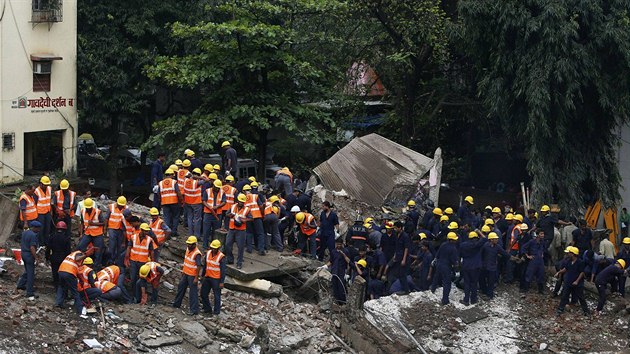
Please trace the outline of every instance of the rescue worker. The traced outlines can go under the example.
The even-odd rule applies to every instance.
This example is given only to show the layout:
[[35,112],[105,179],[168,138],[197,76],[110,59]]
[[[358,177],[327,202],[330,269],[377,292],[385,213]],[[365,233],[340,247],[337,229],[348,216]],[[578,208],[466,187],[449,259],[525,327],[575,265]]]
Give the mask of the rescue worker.
[[102,293],[100,288],[96,287],[95,281],[97,280],[96,275],[92,267],[94,263],[91,257],[86,257],[79,268],[77,278],[78,279],[77,290],[82,297],[85,303],[90,304],[95,300],[100,297]]
[[176,172],[170,168],[165,171],[163,180],[158,183],[158,194],[160,199],[160,203],[164,216],[164,220],[166,224],[172,232],[173,237],[177,237],[177,230],[179,223],[180,204],[183,200],[181,190],[177,182],[174,178]]
[[21,255],[24,266],[24,273],[19,278],[17,284],[17,289],[22,290],[26,290],[26,297],[33,300],[39,297],[34,293],[35,267],[37,255],[37,251],[39,244],[38,235],[42,228],[41,222],[34,220],[29,223],[30,229],[23,231],[20,242],[20,247]]
[[[522,241],[525,237],[524,233],[527,229],[527,224],[516,224],[511,230],[511,232],[507,241],[507,250],[510,254],[510,259],[507,265],[505,283],[509,284],[514,281],[515,276],[520,275],[522,266],[519,258],[520,252],[519,252]],[[508,219],[511,220],[519,220],[517,219]]]
[[222,180],[224,179],[224,175],[221,172],[221,168],[219,164],[214,164],[213,167],[213,172],[217,174],[217,179]]
[[461,222],[461,218],[460,220],[455,214],[454,216],[454,211],[452,207],[448,207],[443,210],[443,215],[440,216],[447,216],[449,221]]
[[158,262],[148,262],[139,268],[139,279],[135,285],[135,296],[141,305],[146,305],[148,298],[148,288],[150,284],[152,289],[151,294],[151,304],[156,306],[158,299],[158,291],[161,277],[164,275],[164,270]]
[[247,242],[247,252],[252,254],[255,241],[259,255],[265,255],[265,234],[264,230],[262,209],[264,208],[264,198],[258,194],[258,183],[254,181],[243,187],[243,192],[247,198],[246,206],[249,208],[252,216],[251,220],[246,224]]
[[[166,158],[166,154],[163,152],[159,152],[155,161],[151,163],[151,187],[156,186],[159,182],[163,180],[164,165]],[[156,204],[154,199],[154,206],[159,206],[159,203]]]
[[224,141],[221,145],[222,150],[223,149],[224,153],[222,158],[223,168],[227,175],[231,175],[235,177],[238,177],[237,173],[238,169],[238,162],[237,153],[235,149],[231,145],[229,141]]
[[21,195],[19,199],[19,212],[20,220],[22,223],[22,229],[27,230],[29,227],[29,222],[38,219],[38,214],[36,204],[35,185],[28,185],[25,190]]
[[474,204],[474,200],[472,196],[466,196],[464,199],[464,203],[458,208],[457,216],[462,224],[467,224],[474,228],[478,226],[474,224],[474,216],[472,212],[472,207]]
[[460,251],[462,262],[461,273],[463,274],[464,284],[464,298],[459,302],[467,306],[478,302],[478,288],[482,265],[482,259],[481,255],[482,249],[488,239],[483,238],[481,241],[477,232],[471,231],[468,236],[468,240],[461,243],[460,246]]
[[71,253],[71,237],[66,233],[67,225],[63,220],[56,223],[56,231],[49,240],[49,242],[46,246],[45,257],[46,261],[50,263],[53,280],[53,285],[56,289],[59,285],[59,280],[58,271],[59,267],[67,255]]
[[[208,251],[207,251],[205,259],[205,267],[204,276],[201,289],[201,300],[204,313],[212,313],[219,316],[221,307],[221,289],[223,288],[226,272],[226,260],[224,254],[220,251],[221,243],[219,240],[213,240]],[[209,299],[210,290],[212,290],[214,298],[214,306],[211,305]]]
[[185,159],[182,163],[177,172],[177,181],[179,189],[182,194],[182,198],[180,206],[180,215],[183,216],[184,227],[190,230],[191,225],[188,224],[188,209],[185,208],[185,180],[189,177],[191,164],[189,160]]
[[106,221],[107,232],[109,240],[109,246],[108,250],[110,255],[109,265],[115,263],[118,256],[123,250],[124,237],[123,211],[127,208],[127,199],[123,196],[118,196],[116,203],[109,204],[108,210],[104,218]]
[[296,223],[300,226],[300,231],[298,237],[298,247],[301,251],[302,255],[306,254],[311,256],[312,258],[316,258],[316,239],[317,224],[315,218],[309,213],[305,212],[301,212],[296,214],[295,219]]
[[[616,259],[623,259],[626,264],[630,264],[630,238],[626,237],[622,239],[622,246],[617,254]],[[622,297],[625,297],[625,286],[627,277],[619,277],[619,284],[618,288],[620,293]]]
[[447,236],[447,242],[441,245],[441,246],[438,250],[434,261],[435,265],[432,265],[429,275],[429,277],[433,277],[431,289],[434,294],[439,283],[441,284],[443,289],[441,304],[446,305],[450,303],[449,298],[451,287],[454,268],[459,264],[459,253],[457,247],[458,235],[454,232],[449,232]]
[[203,170],[203,164],[196,156],[195,152],[192,150],[188,150],[186,157],[190,160],[192,169],[198,169],[201,171],[202,168]]
[[417,275],[418,281],[418,286],[421,291],[425,291],[429,289],[430,285],[429,273],[432,261],[434,260],[433,255],[430,250],[430,244],[424,235],[425,239],[421,239],[420,249],[414,262],[411,267],[415,270]]
[[366,228],[363,224],[364,224],[363,220],[358,216],[351,228],[348,229],[346,237],[346,243],[348,246],[358,250],[358,249],[367,244],[369,234]]
[[409,200],[407,203],[408,211],[406,212],[405,225],[405,232],[409,235],[415,235],[418,224],[420,218],[420,214],[416,208],[416,202],[413,200]]
[[393,258],[396,248],[396,235],[394,232],[394,223],[390,221],[385,223],[385,233],[381,239],[381,248],[384,255],[387,263]]
[[234,259],[232,250],[234,242],[236,241],[238,250],[237,261],[237,269],[242,269],[243,257],[246,240],[246,222],[252,217],[249,209],[245,204],[247,200],[246,195],[241,193],[237,197],[237,203],[233,205],[230,211],[227,215],[230,219],[228,233],[226,237],[226,248],[225,248],[228,264],[234,264]]
[[280,205],[278,196],[272,195],[265,204],[263,220],[264,224],[265,232],[267,234],[266,243],[266,249],[274,249],[279,252],[283,251],[284,244],[279,231],[279,227]]
[[52,190],[50,178],[47,176],[42,176],[39,185],[34,192],[37,197],[35,201],[38,215],[37,219],[42,225],[38,236],[40,245],[46,245],[51,232],[52,220],[52,210],[51,206]]
[[203,271],[202,262],[202,253],[197,247],[197,238],[194,236],[189,236],[186,242],[187,248],[184,259],[182,273],[182,277],[178,286],[177,293],[172,306],[179,309],[187,290],[190,289],[189,296],[189,315],[195,315],[199,314],[199,310],[198,281],[201,271]]
[[[327,248],[330,254],[335,247],[335,236],[340,223],[337,215],[329,201],[324,201],[322,204],[322,210],[320,214],[319,223],[320,249],[319,247],[318,257],[321,262],[324,258],[325,251]],[[377,242],[373,243],[377,246],[380,245],[380,232],[376,231],[379,234]],[[365,223],[368,224],[372,227],[372,223]],[[372,235],[369,232],[368,237]]]
[[55,306],[63,309],[64,301],[69,290],[74,302],[74,306],[77,313],[81,315],[85,315],[87,311],[84,307],[79,293],[77,289],[78,281],[79,268],[82,264],[85,258],[89,256],[91,252],[91,248],[85,254],[78,250],[71,253],[66,257],[58,269],[60,285],[57,289],[56,300]]
[[[525,286],[522,292],[527,292],[532,280],[536,280],[538,287],[538,293],[543,295],[544,291],[545,276],[544,259],[544,253],[546,249],[546,245],[544,239],[544,232],[542,229],[537,232],[536,238],[529,241],[523,245],[520,250],[520,254],[529,260],[526,271],[525,278]],[[525,228],[528,224],[523,223],[521,229]]]
[[499,257],[501,257],[500,263],[504,263],[509,258],[509,254],[502,246],[498,244],[499,240],[499,235],[495,232],[490,232],[487,237],[488,241],[483,246],[481,255],[482,257],[482,270],[481,277],[485,280],[481,282],[485,286],[480,290],[492,300],[494,297],[494,290],[497,284],[499,275],[498,271],[499,267],[498,268]]
[[[575,302],[579,301],[584,315],[587,316],[589,315],[587,304],[584,298],[584,279],[585,277],[583,261],[578,256],[580,251],[575,247],[570,246],[564,251],[570,255],[568,262],[564,263],[564,267],[554,275],[557,277],[564,276],[561,300],[556,312],[559,315],[563,313],[565,307],[569,302],[570,295]],[[601,308],[598,304],[598,308],[597,315],[603,307],[603,303],[601,303],[601,291],[600,294],[600,298]],[[542,233],[543,240],[542,241],[544,244],[544,230],[540,230],[539,237]],[[604,294],[604,302],[605,300],[605,295],[606,285],[603,286]],[[600,287],[596,284],[599,292]]]
[[410,289],[407,277],[409,270],[410,260],[409,256],[410,254],[411,242],[409,236],[403,229],[404,224],[398,220],[394,225],[396,234],[396,240],[394,256],[388,265],[388,267],[394,276],[391,285],[396,279],[400,282],[401,290],[400,295],[405,295],[409,293]]
[[231,208],[235,203],[235,199],[238,193],[236,189],[233,185],[235,180],[234,176],[229,175],[225,177],[225,181],[222,188],[226,199],[226,202],[222,209],[222,231],[225,231],[229,229],[229,224],[230,218],[226,216],[230,212]]
[[[69,190],[69,182],[65,179],[60,182],[59,187],[60,189],[54,192],[51,203],[54,207],[55,215],[57,221],[63,221],[67,226],[71,226],[76,206],[76,192]],[[69,237],[71,234],[71,227],[67,227],[66,232]]]
[[110,301],[121,301],[124,303],[128,303],[128,299],[125,296],[122,288],[111,282],[107,280],[101,280],[97,279],[94,283],[95,287],[101,291],[100,299]]
[[[146,223],[142,223],[140,226],[140,231],[134,234],[128,244],[125,259],[125,267],[130,268],[130,279],[133,288],[136,285],[140,267],[155,258],[156,258],[156,252],[157,248],[154,235],[152,235],[150,226]],[[135,300],[136,304],[140,299],[136,298]]]
[[185,213],[187,216],[189,231],[197,237],[201,237],[201,229],[202,223],[201,219],[202,215],[202,191],[200,179],[201,171],[198,167],[192,170],[192,176],[185,179],[184,186],[184,203]]
[[[79,231],[80,241],[76,248],[85,252],[88,248],[90,244],[96,248],[95,251],[96,267],[102,267],[102,257],[105,249],[105,245],[103,237],[103,225],[105,225],[105,219],[99,209],[94,207],[93,199],[89,198],[84,200],[84,207],[81,214],[81,221]],[[110,247],[112,241],[110,237]]]
[[586,220],[582,219],[578,221],[578,229],[574,230],[572,236],[573,237],[571,245],[577,247],[580,251],[580,256],[586,251],[593,249],[594,241],[593,237],[592,232],[587,226]]
[[277,191],[283,196],[285,197],[293,193],[293,175],[290,171],[288,167],[284,167],[277,171],[274,180]]
[[627,275],[627,271],[624,271],[627,265],[623,259],[618,259],[615,263],[610,265],[597,274],[595,280],[595,284],[597,288],[599,296],[598,304],[596,310],[596,315],[599,316],[606,302],[606,289],[608,284],[610,284],[613,293],[617,289],[618,279],[619,278]]
[[203,248],[207,250],[210,242],[214,237],[214,232],[220,228],[221,214],[223,207],[226,203],[226,197],[223,190],[223,185],[221,181],[217,179],[215,179],[212,187],[205,190],[202,197],[203,209]]
[[348,256],[348,250],[343,247],[343,237],[338,237],[335,242],[336,247],[331,254],[330,259],[327,265],[332,275],[331,281],[334,298],[337,304],[342,305],[346,303],[346,297],[345,276],[347,273],[348,267],[350,263],[350,259]]
[[153,261],[159,261],[159,258],[162,246],[170,237],[172,233],[170,229],[163,219],[160,218],[158,209],[154,207],[149,210],[149,213],[152,219],[149,225],[153,234],[155,237],[155,244],[156,248],[154,251],[154,257]]

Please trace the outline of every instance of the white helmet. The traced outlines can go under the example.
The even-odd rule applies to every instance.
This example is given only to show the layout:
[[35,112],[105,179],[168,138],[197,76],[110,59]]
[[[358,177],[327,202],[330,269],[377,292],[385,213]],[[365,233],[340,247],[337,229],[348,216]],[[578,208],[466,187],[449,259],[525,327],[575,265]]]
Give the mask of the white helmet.
[[290,211],[291,212],[299,212],[301,211],[299,207],[296,205],[292,207]]

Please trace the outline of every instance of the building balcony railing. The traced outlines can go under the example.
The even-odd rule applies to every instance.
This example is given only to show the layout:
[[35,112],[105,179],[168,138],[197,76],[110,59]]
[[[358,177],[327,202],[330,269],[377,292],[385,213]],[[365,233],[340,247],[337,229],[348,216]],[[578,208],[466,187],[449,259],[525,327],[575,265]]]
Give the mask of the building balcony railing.
[[31,22],[36,23],[40,23],[63,22],[63,4],[62,0],[32,0],[32,15]]

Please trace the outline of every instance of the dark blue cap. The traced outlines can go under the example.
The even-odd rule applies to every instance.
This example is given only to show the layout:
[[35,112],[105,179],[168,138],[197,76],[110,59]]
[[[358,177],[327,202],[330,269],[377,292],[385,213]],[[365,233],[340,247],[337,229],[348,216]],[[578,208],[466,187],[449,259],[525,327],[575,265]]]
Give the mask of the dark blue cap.
[[42,228],[42,224],[39,221],[35,220],[34,221],[30,221],[29,223],[29,227],[33,228],[38,227]]

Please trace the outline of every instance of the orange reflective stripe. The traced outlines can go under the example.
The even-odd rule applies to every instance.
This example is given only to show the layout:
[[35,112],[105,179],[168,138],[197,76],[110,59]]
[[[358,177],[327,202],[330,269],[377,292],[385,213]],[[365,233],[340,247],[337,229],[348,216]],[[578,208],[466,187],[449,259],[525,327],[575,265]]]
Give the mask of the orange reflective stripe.
[[184,187],[184,185],[188,171],[187,169],[179,169],[177,173],[177,182],[180,189],[180,191],[182,191]]
[[197,275],[198,271],[198,267],[196,262],[195,259],[197,255],[201,255],[201,253],[198,248],[196,248],[192,251],[186,250],[183,267],[183,273],[190,276],[194,276]]
[[247,206],[243,206],[243,208],[239,208],[238,204],[234,204],[231,209],[230,212],[235,215],[231,217],[229,223],[229,229],[236,230],[245,230],[246,228],[246,223],[244,222],[239,226],[238,227],[234,221],[237,216],[241,219],[246,218],[250,211],[248,207]]
[[187,204],[201,204],[202,202],[201,191],[201,187],[197,180],[192,178],[187,178],[184,184],[184,202]]
[[233,204],[234,205],[235,204],[235,200],[236,188],[230,185],[224,185],[222,188],[223,192],[225,195],[226,199],[226,203],[222,209],[222,211],[230,211]]
[[313,223],[314,219],[313,215],[309,214],[310,213],[305,213],[305,218],[304,222],[300,224],[300,228],[302,233],[309,236],[315,233],[316,229],[309,226]]
[[178,199],[177,194],[175,190],[175,183],[172,178],[167,178],[159,182],[160,195],[161,199],[161,205],[170,205],[178,203]]
[[220,270],[220,262],[224,255],[220,250],[214,258],[212,255],[212,250],[208,250],[206,257],[206,267],[205,276],[215,279],[220,279],[221,275]]
[[163,221],[160,217],[150,223],[150,227],[156,236],[158,243],[158,245],[162,245],[165,242],[166,238],[166,234],[163,228]]
[[98,222],[101,211],[96,208],[92,208],[91,213],[88,213],[88,209],[83,209],[82,214],[84,230],[83,231],[85,235],[94,236],[99,236],[103,234],[103,230],[102,226],[89,225],[89,221]]
[[140,240],[139,234],[134,234],[132,238],[131,237],[132,243],[132,247],[130,251],[130,255],[129,259],[133,261],[145,263],[150,260],[149,249],[152,242],[151,238],[147,236],[142,240]]
[[122,229],[123,211],[128,208],[125,206],[122,211],[117,208],[117,203],[115,202],[110,205],[109,210],[110,213],[107,227],[110,229]]
[[[206,191],[207,199],[207,203],[213,206],[220,204],[223,197],[224,193],[222,189],[219,189],[217,195],[216,199],[215,201],[214,194],[215,196],[214,188],[208,188]],[[212,211],[204,205],[204,213],[212,213]],[[222,210],[217,210],[218,213]]]
[[145,264],[150,266],[150,271],[146,278],[146,281],[150,283],[154,281],[157,277],[159,275],[157,271],[157,269],[160,265],[159,263],[155,262],[149,262]]
[[75,260],[76,255],[80,254],[82,252],[80,251],[75,251],[66,256],[66,257],[60,266],[58,270],[60,272],[65,272],[73,275],[76,277],[78,276],[79,268],[78,264]]
[[252,218],[261,218],[262,216],[259,205],[258,204],[258,200],[259,196],[256,194],[247,194],[247,200],[245,204],[248,208],[249,206],[252,216]]
[[78,291],[82,291],[82,290],[90,288],[91,286],[88,279],[89,275],[93,270],[90,267],[86,266],[81,266],[79,269],[78,276],[77,274],[78,281],[78,285],[77,287]]
[[[58,211],[63,212],[63,204],[65,200],[63,190],[57,190],[59,191],[55,191],[56,203],[55,207]],[[75,201],[76,193],[72,191],[68,191],[70,199],[69,205],[70,217],[74,217],[74,205]]]
[[39,187],[35,188],[35,193],[38,197],[37,206],[37,210],[38,214],[45,214],[51,211],[51,202],[52,188],[48,185],[45,192]]
[[113,283],[109,281],[105,280],[97,280],[94,285],[102,291],[102,293],[106,293],[113,289],[113,288],[117,286]]
[[119,278],[120,270],[118,266],[113,265],[102,269],[102,270],[97,273],[97,278],[100,280],[106,280],[115,283],[117,283]]
[[[25,193],[23,193],[20,197],[20,201],[25,199],[26,204],[26,208],[24,212],[25,215],[27,220],[26,221],[34,220],[37,219],[38,215],[37,208],[34,199],[30,196]],[[22,212],[20,212],[20,220],[25,221],[23,218]]]
[[[516,237],[522,233],[520,226],[516,225],[512,230],[510,240],[511,248],[509,249],[514,250],[519,250],[519,245],[516,239]],[[515,235],[515,230],[518,230],[518,233],[516,234]]]

